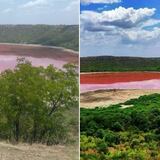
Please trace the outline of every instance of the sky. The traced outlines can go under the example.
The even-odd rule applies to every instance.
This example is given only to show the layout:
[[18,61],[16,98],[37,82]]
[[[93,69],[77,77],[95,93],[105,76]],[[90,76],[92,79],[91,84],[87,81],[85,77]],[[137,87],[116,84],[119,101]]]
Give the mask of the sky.
[[97,56],[101,55],[124,56],[151,57],[160,57],[160,0],[81,0],[80,10],[81,14],[80,16],[81,28],[81,56]]
[[68,24],[78,24],[79,22],[79,0],[0,0],[0,24]]

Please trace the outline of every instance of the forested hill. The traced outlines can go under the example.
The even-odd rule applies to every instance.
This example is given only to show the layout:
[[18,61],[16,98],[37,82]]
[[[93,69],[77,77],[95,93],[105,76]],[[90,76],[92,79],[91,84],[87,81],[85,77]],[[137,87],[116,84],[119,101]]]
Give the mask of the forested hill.
[[79,29],[78,25],[33,25],[0,25],[0,43],[14,43],[33,44],[39,44],[53,46],[64,47],[70,49],[74,49],[72,50],[78,51],[79,45]]
[[150,58],[132,57],[123,57],[105,56],[99,56],[97,57],[81,57],[81,72],[95,72],[112,71],[160,71],[160,58]]

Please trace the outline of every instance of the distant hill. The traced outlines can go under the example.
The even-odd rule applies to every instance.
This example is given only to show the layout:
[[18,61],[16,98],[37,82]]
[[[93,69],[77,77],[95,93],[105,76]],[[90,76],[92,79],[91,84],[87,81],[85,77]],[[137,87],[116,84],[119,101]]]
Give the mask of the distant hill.
[[95,72],[112,71],[150,71],[160,71],[160,58],[149,58],[131,57],[123,57],[105,56],[100,56],[96,57],[81,57],[81,72]]
[[70,49],[74,49],[72,50],[78,51],[79,45],[79,29],[78,25],[68,25],[70,26],[64,25],[19,25],[0,25],[0,43],[14,43],[33,44],[37,44],[53,46],[64,47]]

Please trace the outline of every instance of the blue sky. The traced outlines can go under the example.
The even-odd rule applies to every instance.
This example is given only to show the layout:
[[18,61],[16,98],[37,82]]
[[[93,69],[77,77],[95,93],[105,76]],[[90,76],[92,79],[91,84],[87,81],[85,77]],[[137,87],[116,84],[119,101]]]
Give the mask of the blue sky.
[[81,0],[81,56],[95,56],[102,55],[125,56],[129,56],[152,57],[160,57],[160,1],[158,0]]
[[79,14],[78,16],[79,10],[79,1],[77,0],[0,0],[0,24],[78,24],[79,22]]

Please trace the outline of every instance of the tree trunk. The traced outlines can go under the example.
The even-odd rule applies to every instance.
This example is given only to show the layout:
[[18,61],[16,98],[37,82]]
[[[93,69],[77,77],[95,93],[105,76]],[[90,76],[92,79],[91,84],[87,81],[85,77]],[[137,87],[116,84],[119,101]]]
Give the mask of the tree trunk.
[[15,122],[15,139],[17,143],[19,140],[20,128],[19,117]]
[[32,138],[33,142],[37,141],[36,140],[37,132],[37,124],[35,120],[34,123]]

